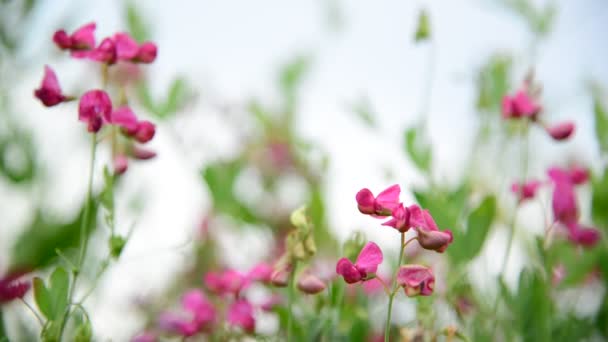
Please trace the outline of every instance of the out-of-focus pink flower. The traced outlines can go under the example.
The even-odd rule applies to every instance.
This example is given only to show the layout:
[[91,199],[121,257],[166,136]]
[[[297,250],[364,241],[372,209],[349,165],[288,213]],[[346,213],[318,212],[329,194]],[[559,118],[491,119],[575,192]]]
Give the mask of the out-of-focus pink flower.
[[69,100],[69,98],[63,95],[57,78],[55,73],[52,68],[46,65],[43,79],[39,88],[35,90],[34,94],[45,106],[49,107],[54,106],[62,102]]
[[6,303],[19,298],[23,298],[26,293],[30,289],[31,285],[29,281],[20,281],[20,278],[24,276],[27,273],[23,271],[15,271],[11,272],[0,279],[0,304]]
[[134,135],[137,131],[138,127],[138,120],[136,116],[131,109],[127,106],[121,106],[113,111],[109,123],[120,126],[125,134],[130,136]]
[[571,222],[566,224],[569,234],[569,239],[574,243],[586,247],[592,247],[599,241],[600,237],[600,231],[592,227],[587,227],[583,226],[575,222]]
[[289,274],[291,271],[287,269],[278,269],[273,271],[271,275],[271,282],[273,286],[280,287],[286,287],[288,284],[288,280]]
[[542,186],[542,182],[535,180],[530,180],[523,184],[519,183],[513,183],[511,187],[511,191],[518,197],[519,202],[522,202],[526,200],[534,198],[538,189]]
[[113,159],[114,169],[114,173],[117,175],[121,175],[125,173],[127,171],[128,167],[128,161],[127,157],[123,154],[117,154]]
[[410,227],[410,213],[409,209],[405,207],[400,203],[392,212],[392,217],[387,221],[381,224],[383,225],[392,227],[399,231],[399,232],[404,233],[408,231]]
[[369,189],[365,188],[359,191],[356,195],[356,199],[359,211],[364,214],[376,216],[389,216],[398,207],[400,203],[399,199],[400,191],[401,190],[399,185],[395,184],[384,190],[376,198]]
[[121,60],[127,61],[131,60],[137,56],[139,49],[138,43],[127,33],[121,32],[114,35],[114,40],[116,52],[116,59]]
[[385,277],[377,274],[374,278],[364,282],[361,285],[364,292],[368,295],[373,295],[381,292],[384,291],[384,287],[382,283],[383,280],[387,285],[389,283],[388,279]]
[[53,40],[58,47],[63,50],[86,50],[93,49],[95,45],[95,41],[94,32],[97,25],[93,22],[83,26],[75,31],[72,35],[68,35],[65,30],[60,30],[56,32],[53,37]]
[[260,304],[260,308],[265,311],[271,311],[277,306],[282,303],[283,300],[281,296],[277,294],[275,294],[267,298]]
[[186,317],[186,315],[182,315],[169,312],[164,312],[159,316],[158,321],[158,325],[160,329],[168,332],[182,336],[187,337],[193,336],[199,332],[197,324]]
[[575,185],[579,185],[583,184],[587,182],[589,178],[589,172],[586,168],[575,165],[567,169],[556,167],[552,167],[548,169],[547,173],[549,177],[555,184],[563,182],[567,183],[571,183]]
[[578,209],[576,201],[576,197],[573,184],[566,181],[560,181],[555,183],[552,198],[552,205],[554,220],[566,224],[577,222],[578,218]]
[[589,170],[586,168],[575,165],[576,166],[572,166],[569,170],[570,180],[576,185],[580,185],[586,183],[589,179]]
[[534,102],[534,101],[524,90],[520,90],[514,96],[504,95],[502,102],[502,114],[504,119],[514,118],[529,117],[534,119],[541,109],[540,105]]
[[242,328],[245,332],[252,333],[255,329],[255,322],[253,306],[247,300],[243,299],[238,299],[229,306],[228,312],[227,319],[230,324]]
[[428,210],[422,210],[416,206],[412,206],[410,210],[410,218],[412,226],[416,227],[416,231],[418,232],[418,242],[423,248],[436,251],[442,254],[448,246],[453,240],[452,232],[449,230],[440,231]]
[[248,278],[254,281],[260,281],[266,283],[271,283],[271,277],[274,271],[273,267],[265,263],[260,263],[256,265],[248,272],[247,277]]
[[135,146],[134,146],[130,152],[130,155],[134,158],[140,160],[148,160],[156,157],[156,152],[143,148]]
[[130,342],[157,342],[158,340],[157,336],[154,333],[150,332],[143,332],[131,338]]
[[216,317],[216,313],[215,309],[205,296],[201,290],[190,290],[183,295],[182,300],[182,308],[189,314],[189,318],[182,314],[168,313],[163,313],[159,318],[159,325],[161,329],[186,337],[192,336],[202,331],[207,331],[214,324]]
[[320,279],[314,275],[310,274],[306,274],[301,276],[297,283],[298,289],[304,293],[309,294],[316,294],[322,292],[326,287],[325,283]]
[[148,121],[142,121],[138,122],[134,137],[137,141],[141,143],[145,143],[149,141],[154,137],[155,133],[155,125],[152,123]]
[[424,266],[412,264],[401,266],[397,275],[397,283],[404,288],[405,294],[409,297],[420,295],[425,296],[431,295],[433,292],[435,280],[432,270]]
[[89,90],[80,98],[79,107],[79,120],[87,123],[89,132],[98,132],[102,125],[104,119],[107,123],[111,121],[112,103],[110,98],[106,92],[102,90]]
[[567,139],[574,133],[575,129],[575,125],[572,121],[563,122],[550,126],[546,126],[546,130],[551,137],[555,140],[561,141]]
[[87,58],[101,63],[105,63],[110,65],[116,63],[117,60],[116,47],[115,41],[111,38],[104,38],[98,46],[92,50],[88,51],[73,51],[72,56],[76,58]]
[[236,296],[242,289],[248,285],[249,281],[245,275],[235,270],[229,269],[222,272],[208,272],[204,277],[204,282],[209,290],[219,295],[231,294]]
[[154,62],[157,56],[158,50],[156,44],[155,44],[151,42],[144,42],[139,48],[137,54],[135,58],[135,60],[141,63],[148,64]]
[[378,266],[383,261],[383,254],[379,247],[374,242],[369,242],[364,247],[357,258],[355,265],[348,258],[343,258],[339,260],[336,266],[336,273],[343,276],[344,279],[347,283],[352,284],[361,281],[365,281],[370,276],[375,274]]

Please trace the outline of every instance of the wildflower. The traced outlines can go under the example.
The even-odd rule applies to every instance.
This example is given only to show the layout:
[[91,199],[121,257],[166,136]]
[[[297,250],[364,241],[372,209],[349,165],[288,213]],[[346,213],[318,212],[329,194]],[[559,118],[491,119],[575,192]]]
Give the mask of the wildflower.
[[125,173],[127,171],[128,167],[128,161],[127,157],[123,154],[117,154],[113,159],[114,169],[114,173],[117,175],[121,175]]
[[88,132],[99,132],[104,120],[106,122],[111,122],[112,103],[110,98],[106,92],[102,90],[90,90],[83,95],[80,99],[79,106],[79,120],[88,123]]
[[95,41],[94,32],[96,28],[96,24],[93,22],[85,25],[75,31],[72,35],[69,35],[63,30],[56,31],[53,37],[53,40],[58,47],[63,50],[70,50],[75,51],[88,50],[93,49],[95,45]]
[[369,215],[388,216],[399,206],[400,185],[395,184],[384,190],[376,198],[369,189],[365,188],[359,191],[356,195],[356,200],[358,204],[358,208],[361,213]]
[[209,329],[215,320],[216,314],[215,309],[205,296],[201,290],[190,290],[183,295],[182,300],[182,309],[191,315],[189,318],[173,313],[163,313],[159,319],[159,324],[162,329],[178,334],[185,337],[190,337],[202,331]]
[[286,268],[282,268],[282,269],[275,270],[271,275],[271,282],[273,286],[280,287],[286,287],[288,284],[288,277],[291,270],[290,270]]
[[117,60],[117,56],[116,45],[112,38],[105,38],[97,47],[90,51],[76,52],[72,53],[72,56],[78,58],[87,58],[92,60],[110,65],[114,64]]
[[523,184],[519,183],[513,183],[511,187],[511,191],[518,197],[519,202],[522,202],[526,200],[534,198],[535,194],[542,184],[539,180],[531,180]]
[[138,120],[132,110],[127,106],[121,106],[112,112],[111,118],[109,123],[120,126],[122,128],[124,135],[131,136],[135,135],[138,129]]
[[157,56],[157,49],[158,51],[156,44],[155,44],[151,42],[143,42],[145,43],[141,44],[138,50],[137,54],[135,58],[136,61],[141,63],[148,64],[154,62]]
[[307,274],[299,278],[297,285],[298,289],[304,293],[309,294],[316,294],[322,292],[326,287],[325,283],[317,277],[311,274]]
[[503,118],[507,119],[514,118],[529,117],[534,120],[541,109],[541,106],[536,103],[525,90],[519,90],[514,96],[504,95],[502,102],[502,112]]
[[36,89],[34,93],[36,98],[38,98],[45,106],[49,107],[54,106],[65,101],[73,99],[64,95],[63,95],[58,81],[55,73],[51,67],[45,65],[45,71],[43,79],[41,83],[40,88]]
[[115,46],[116,52],[116,58],[119,60],[123,60],[127,61],[131,60],[136,57],[139,51],[139,47],[136,41],[127,33],[122,32],[120,33],[116,33],[113,38]]
[[232,294],[236,296],[247,286],[249,285],[249,279],[243,274],[235,270],[229,269],[222,272],[208,272],[204,277],[204,282],[209,290],[219,295]]
[[155,133],[155,125],[152,123],[148,121],[141,121],[137,123],[137,127],[135,133],[134,132],[134,137],[137,141],[141,143],[145,143],[149,141],[154,137]]
[[408,231],[410,227],[410,213],[409,209],[405,207],[400,203],[392,212],[392,218],[381,224],[384,226],[389,226],[394,228],[400,232],[404,233]]
[[555,222],[556,221],[566,224],[577,222],[578,218],[578,209],[573,184],[568,181],[561,180],[555,183],[552,199],[552,208]]
[[351,284],[370,279],[375,275],[378,265],[383,261],[383,254],[379,247],[374,242],[369,242],[364,247],[357,258],[355,265],[348,258],[343,258],[339,260],[336,266],[336,273],[343,276],[344,280],[348,283]]
[[31,285],[28,281],[19,281],[19,279],[26,273],[21,271],[15,271],[17,272],[12,272],[6,275],[0,279],[0,304],[6,303],[19,298],[23,298],[26,293],[30,289]]
[[444,252],[447,247],[453,240],[452,232],[449,230],[440,231],[428,210],[422,210],[416,206],[412,206],[410,212],[412,225],[415,226],[418,234],[418,242],[423,248],[436,251],[440,253]]
[[421,265],[412,264],[401,266],[397,275],[397,283],[404,288],[405,294],[409,297],[420,295],[425,296],[431,295],[433,292],[435,279],[431,269]]
[[567,139],[574,133],[575,129],[575,124],[570,121],[566,121],[554,125],[545,127],[546,130],[553,139],[559,141]]
[[265,263],[259,263],[251,269],[248,273],[246,277],[254,281],[260,281],[266,283],[271,283],[271,277],[274,271],[273,267]]
[[591,227],[587,227],[583,226],[575,222],[571,222],[565,225],[568,229],[569,235],[569,240],[578,245],[586,247],[592,247],[598,242],[600,238],[600,234],[599,230]]
[[227,319],[230,324],[242,328],[245,332],[252,333],[255,329],[255,319],[253,315],[253,307],[247,300],[243,299],[238,299],[229,306],[228,312]]

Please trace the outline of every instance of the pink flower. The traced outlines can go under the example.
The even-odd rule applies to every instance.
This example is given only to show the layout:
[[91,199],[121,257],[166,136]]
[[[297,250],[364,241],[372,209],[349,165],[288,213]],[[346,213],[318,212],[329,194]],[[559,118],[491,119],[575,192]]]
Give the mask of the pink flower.
[[277,306],[283,302],[282,297],[276,294],[275,294],[267,298],[261,303],[260,308],[265,311],[271,311]]
[[389,226],[394,228],[400,232],[403,233],[407,232],[411,226],[410,221],[410,209],[405,207],[400,203],[392,212],[392,218],[381,224],[384,226]]
[[45,65],[45,71],[43,79],[39,88],[35,90],[34,94],[45,106],[49,107],[54,106],[69,99],[63,95],[58,81],[55,73],[51,67]]
[[183,315],[172,313],[163,313],[159,319],[159,324],[162,329],[178,334],[185,337],[190,337],[202,331],[207,330],[211,327],[214,322],[216,317],[216,313],[215,309],[205,296],[201,290],[190,290],[183,295],[182,300],[182,309],[190,315],[188,319]]
[[369,242],[364,247],[357,258],[355,265],[348,258],[343,258],[339,260],[336,266],[336,273],[343,276],[344,280],[348,283],[351,284],[367,280],[369,276],[374,276],[377,270],[378,265],[382,262],[383,258],[382,250],[373,242]]
[[134,59],[137,55],[139,51],[139,47],[137,42],[127,33],[122,32],[114,34],[114,40],[116,52],[116,58],[119,60],[123,60],[128,61]]
[[150,332],[142,332],[135,336],[129,341],[132,342],[156,342],[158,341],[157,337],[154,333]]
[[0,279],[0,304],[6,303],[19,298],[23,298],[26,293],[30,289],[31,285],[28,281],[19,281],[19,279],[26,273],[22,271],[14,271],[16,272],[11,272]]
[[369,215],[388,216],[399,206],[400,185],[395,184],[384,190],[376,198],[369,189],[365,188],[359,191],[356,195],[356,200],[358,204],[358,208],[361,213]]
[[560,123],[550,126],[546,126],[546,130],[553,139],[559,141],[567,139],[574,133],[575,129],[575,125],[572,121],[568,121]]
[[53,40],[58,47],[63,50],[70,50],[74,51],[79,50],[88,50],[94,48],[95,44],[94,32],[97,25],[93,22],[83,26],[75,31],[72,35],[69,35],[63,30],[56,31],[53,37]]
[[574,165],[576,166],[572,166],[569,170],[570,180],[576,185],[580,185],[586,183],[589,179],[589,173],[588,169],[578,166]]
[[542,184],[539,180],[531,180],[523,184],[519,183],[513,183],[511,187],[511,191],[518,197],[519,202],[523,202],[525,200],[534,198],[535,194]]
[[146,149],[140,147],[134,146],[130,152],[130,154],[134,159],[143,160],[148,160],[156,157],[156,152]]
[[410,212],[411,218],[410,218],[412,226],[416,227],[418,234],[418,242],[423,248],[436,251],[440,253],[444,252],[447,247],[453,240],[452,232],[449,230],[440,231],[428,210],[422,210],[417,206],[411,206]]
[[556,221],[566,224],[577,222],[578,218],[578,210],[574,188],[571,182],[564,181],[558,181],[555,185],[552,197],[552,208],[555,222]]
[[251,333],[255,330],[255,319],[253,315],[253,307],[247,300],[243,299],[239,299],[232,303],[228,310],[227,320],[231,325],[239,327],[246,332]]
[[273,267],[265,263],[260,263],[253,267],[248,273],[247,278],[248,278],[254,281],[260,281],[266,283],[271,283],[271,277],[274,271]]
[[148,64],[154,62],[157,56],[157,45],[151,42],[144,42],[139,48],[137,54],[135,58],[135,60],[141,63]]
[[514,118],[529,117],[534,119],[541,109],[540,105],[536,104],[532,98],[523,90],[519,90],[513,97],[506,95],[504,96],[502,102],[502,114],[504,119]]
[[566,225],[569,232],[569,239],[574,243],[586,247],[592,247],[599,241],[600,237],[600,231],[594,228],[590,227],[585,227],[575,222],[571,222]]
[[386,284],[390,283],[390,281],[385,277],[377,274],[376,277],[367,281],[363,282],[362,287],[363,291],[368,295],[373,295],[381,292],[384,291],[384,287],[382,283],[383,280]]
[[92,50],[86,51],[76,51],[72,52],[72,56],[76,58],[87,58],[92,60],[110,65],[114,64],[117,60],[116,45],[112,38],[105,38],[97,47]]
[[109,123],[120,126],[125,134],[129,136],[136,134],[138,127],[139,122],[137,118],[131,109],[127,106],[121,106],[113,111],[110,119]]
[[113,161],[114,167],[114,173],[117,175],[121,175],[125,173],[127,171],[128,167],[128,161],[127,157],[123,154],[119,154],[114,157]]
[[222,272],[208,272],[204,277],[204,282],[209,290],[219,295],[231,295],[238,296],[238,294],[250,284],[250,279],[245,275],[235,270],[229,269]]
[[420,295],[425,296],[431,295],[433,292],[435,280],[433,273],[431,269],[421,265],[413,265],[405,265],[400,267],[397,276],[397,283],[404,288],[405,294],[409,297]]
[[110,98],[106,92],[102,90],[90,90],[83,95],[80,99],[79,106],[79,120],[88,123],[88,132],[99,132],[104,120],[106,122],[111,122],[112,103]]
[[155,133],[155,125],[152,123],[148,121],[142,121],[138,122],[134,137],[137,141],[141,143],[145,143],[149,141],[154,137]]
[[322,292],[326,287],[325,283],[317,277],[311,274],[306,274],[298,279],[297,285],[298,289],[304,293],[309,294],[316,294]]
[[286,287],[288,284],[288,280],[289,274],[292,270],[288,269],[285,268],[283,269],[274,270],[272,274],[271,275],[271,282],[273,286],[280,287]]

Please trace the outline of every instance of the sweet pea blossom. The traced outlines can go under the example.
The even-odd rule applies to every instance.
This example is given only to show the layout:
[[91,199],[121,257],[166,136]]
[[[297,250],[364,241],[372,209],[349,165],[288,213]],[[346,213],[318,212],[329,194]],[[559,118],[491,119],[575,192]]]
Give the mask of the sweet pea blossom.
[[453,240],[452,232],[449,230],[440,231],[428,210],[422,210],[417,206],[412,206],[410,210],[412,225],[415,227],[418,234],[417,238],[419,243],[423,248],[436,251],[442,254],[448,246]]
[[588,169],[575,165],[567,169],[556,167],[549,168],[547,172],[548,176],[554,183],[563,182],[567,182],[571,183],[575,185],[580,185],[586,183],[589,179],[589,173]]
[[111,122],[112,104],[111,99],[105,91],[96,89],[88,91],[80,98],[79,107],[79,120],[87,123],[89,132],[97,132],[101,129],[103,122]]
[[149,42],[145,42],[140,45],[135,60],[140,63],[148,64],[154,62],[157,56],[158,49],[155,43]]
[[405,294],[409,297],[421,295],[426,296],[431,295],[433,292],[435,280],[433,273],[431,269],[421,265],[410,264],[410,265],[401,266],[397,275],[397,282],[404,290]]
[[389,226],[394,228],[400,232],[403,233],[408,231],[410,227],[410,213],[409,209],[405,207],[400,203],[392,212],[392,218],[381,224],[385,226]]
[[45,70],[43,79],[39,88],[35,90],[34,94],[45,106],[49,107],[54,106],[65,101],[73,99],[62,94],[62,91],[55,73],[54,70],[47,65],[45,65]]
[[239,327],[246,332],[251,333],[255,330],[255,319],[253,315],[253,307],[250,302],[244,299],[239,299],[232,303],[228,309],[227,320],[230,324],[234,326]]
[[203,280],[207,288],[211,291],[219,295],[233,295],[238,296],[239,292],[249,284],[249,281],[245,275],[235,270],[229,269],[222,272],[210,272],[206,273]]
[[6,303],[19,298],[23,298],[31,286],[30,282],[26,281],[22,281],[18,280],[25,274],[25,272],[17,271],[16,272],[12,272],[6,275],[0,279],[0,304]]
[[96,24],[93,22],[85,25],[75,31],[72,35],[68,35],[65,30],[56,31],[53,37],[53,40],[58,47],[63,50],[69,50],[73,51],[88,50],[93,49],[95,45],[95,41],[94,32],[96,28]]
[[127,157],[123,154],[118,154],[113,158],[114,172],[117,175],[121,175],[125,173],[127,171],[128,167],[128,161]]
[[536,103],[525,90],[520,90],[513,96],[505,95],[502,100],[502,114],[505,119],[528,117],[535,119],[536,115],[541,111],[541,106]]
[[560,180],[556,182],[554,188],[552,196],[552,207],[554,220],[566,224],[578,221],[578,207],[576,201],[576,197],[573,184],[567,181]]
[[367,280],[375,275],[378,266],[381,262],[382,264],[383,256],[381,249],[374,243],[369,241],[363,248],[358,256],[355,265],[348,258],[343,258],[339,260],[336,266],[336,273],[343,276],[344,280],[348,283],[351,284]]
[[384,190],[376,198],[369,189],[365,188],[359,191],[356,195],[356,199],[359,211],[364,214],[376,216],[388,216],[400,205],[399,198],[400,192],[401,190],[399,185],[395,184]]
[[192,336],[202,331],[209,329],[214,322],[216,317],[216,313],[215,309],[205,296],[201,290],[190,290],[183,295],[182,300],[182,309],[191,315],[189,318],[173,313],[163,313],[159,319],[159,325],[161,329],[187,337]]
[[571,222],[565,225],[568,229],[568,238],[574,243],[586,247],[592,247],[599,241],[600,237],[600,231],[595,228],[591,227],[587,227],[583,226],[576,222]]
[[513,183],[511,187],[511,191],[518,197],[519,202],[522,202],[526,200],[531,199],[535,197],[536,193],[541,186],[542,182],[535,180],[531,180],[522,184],[520,183]]
[[320,279],[316,276],[311,274],[305,274],[298,280],[297,284],[297,288],[304,293],[309,294],[316,294],[322,292],[326,287],[325,283]]
[[575,125],[572,121],[567,121],[545,127],[547,132],[554,140],[560,141],[568,139],[575,131]]

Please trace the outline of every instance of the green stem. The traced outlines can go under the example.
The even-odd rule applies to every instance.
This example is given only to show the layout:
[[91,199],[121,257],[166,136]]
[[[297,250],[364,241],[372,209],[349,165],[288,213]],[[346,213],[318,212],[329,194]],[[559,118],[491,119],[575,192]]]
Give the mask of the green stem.
[[288,284],[288,310],[287,333],[287,342],[289,342],[292,340],[293,318],[293,313],[292,308],[294,300],[294,296],[295,294],[294,289],[295,277],[297,269],[297,262],[294,262],[292,271],[290,274]]
[[[389,295],[389,299],[386,324],[385,326],[384,339],[385,342],[390,342],[390,334],[391,320],[393,301],[397,292],[396,290],[397,288],[396,275],[393,280],[393,290]],[[401,233],[400,251],[397,266],[397,273],[402,262],[404,252],[405,244],[406,246],[405,239],[405,233]]]
[[[92,196],[92,189],[94,170],[94,166],[96,154],[96,141],[97,136],[94,132],[91,136],[91,146],[88,181],[86,200],[84,212],[81,222],[80,231],[80,252],[77,265],[73,275],[72,282],[69,293],[68,302],[72,304],[78,277],[81,272],[84,262],[88,245],[87,227],[90,219],[91,205],[93,201]],[[62,319],[58,337],[61,342],[63,334],[67,322],[70,310],[69,306]]]

